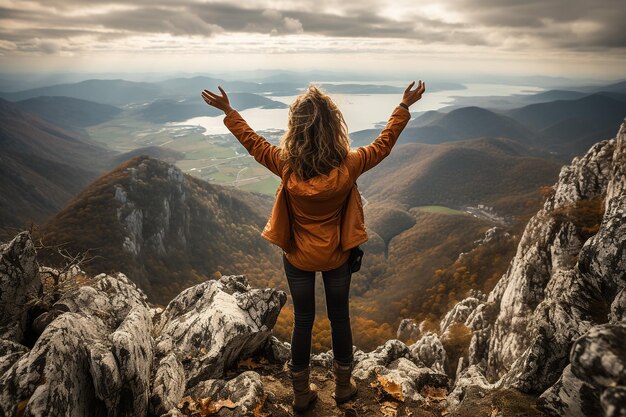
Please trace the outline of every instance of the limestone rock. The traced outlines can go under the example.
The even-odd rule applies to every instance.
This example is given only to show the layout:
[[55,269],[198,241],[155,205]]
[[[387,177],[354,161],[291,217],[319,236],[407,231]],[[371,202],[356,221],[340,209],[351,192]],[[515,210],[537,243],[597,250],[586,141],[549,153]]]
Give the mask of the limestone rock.
[[447,358],[445,350],[439,337],[436,333],[428,332],[416,342],[409,347],[412,354],[421,362],[426,366],[443,374]]
[[467,319],[484,299],[484,297],[479,298],[477,297],[468,297],[456,304],[443,318],[440,323],[440,330],[442,334],[452,325],[456,323],[461,323],[465,324]]
[[454,410],[461,402],[465,395],[466,390],[470,387],[479,389],[484,392],[491,390],[498,386],[488,382],[480,368],[474,365],[472,365],[462,371],[460,375],[458,375],[453,389],[448,396],[448,405],[451,410]]
[[[332,365],[334,356],[332,349],[330,350],[316,354],[311,355],[310,364],[313,366],[320,366],[332,369]],[[357,362],[356,357],[354,362]]]
[[210,398],[214,401],[229,399],[236,404],[236,408],[222,408],[217,415],[225,417],[248,416],[253,416],[255,408],[263,402],[264,390],[262,382],[259,374],[253,371],[246,371],[241,373],[231,380],[226,381],[219,379],[206,380],[197,385],[187,393],[193,398]]
[[599,391],[591,385],[577,378],[571,371],[571,366],[568,365],[557,382],[540,396],[540,404],[549,415],[578,417],[599,416],[603,415],[599,402]]
[[73,416],[107,414],[122,416],[145,415],[148,410],[149,380],[153,353],[153,344],[151,336],[152,324],[147,306],[142,299],[142,294],[129,279],[120,273],[115,276],[101,275],[93,287],[84,286],[64,295],[58,303],[65,311],[53,320],[45,329],[31,350],[20,356],[0,378],[0,410],[6,415],[14,415],[19,400],[28,398],[23,415],[44,416]]
[[[353,377],[360,379],[367,379],[373,376],[377,371],[387,367],[392,362],[399,358],[403,357],[419,365],[420,363],[417,358],[412,354],[410,349],[402,342],[396,339],[392,339],[372,351],[358,356],[358,361],[353,370]],[[357,358],[355,354],[355,363]]]
[[287,362],[291,357],[291,348],[289,343],[280,341],[279,339],[272,335],[268,340],[264,349],[263,353],[266,358],[271,362],[283,364]]
[[616,387],[609,387],[602,393],[600,399],[602,408],[603,408],[605,417],[626,417],[626,388],[622,386],[618,386]]
[[407,339],[417,340],[420,335],[419,323],[412,319],[404,318],[400,323],[398,327],[396,337],[400,340],[409,340]]
[[[209,280],[184,290],[168,304],[160,317],[160,321],[155,330],[156,338],[156,364],[153,371],[159,377],[153,379],[151,406],[154,411],[164,412],[173,403],[177,403],[182,397],[180,393],[180,370],[177,363],[181,364],[185,383],[184,392],[188,392],[204,381],[224,378],[225,370],[241,359],[262,351],[266,346],[279,313],[286,300],[286,295],[283,291],[272,289],[251,289],[244,275],[223,276],[218,280]],[[161,360],[172,353],[176,354],[176,359]]]
[[38,273],[38,266],[35,248],[28,231],[23,231],[15,236],[10,242],[0,245],[0,338],[7,339],[20,343],[23,341],[27,317],[27,302],[37,297],[41,290],[41,282]]
[[150,413],[159,415],[168,412],[177,406],[179,402],[184,395],[186,382],[184,369],[175,353],[171,352],[162,358],[157,362],[155,360],[156,372],[152,379],[151,394],[149,405]]
[[579,378],[599,387],[607,387],[619,385],[626,386],[626,322],[616,324],[607,324],[595,326],[584,335],[576,340],[571,350],[570,359],[573,373]]
[[621,321],[626,320],[626,287],[623,287],[618,293],[610,307],[610,322],[615,323]]
[[5,373],[21,356],[28,352],[28,348],[25,346],[7,339],[0,339],[0,375]]
[[449,388],[449,378],[444,373],[435,371],[426,367],[417,365],[405,357],[401,357],[394,360],[385,367],[383,367],[376,371],[376,374],[382,376],[387,380],[399,385],[401,388],[403,400],[409,402],[413,401],[418,402],[424,401],[424,397],[419,392],[427,385],[434,388]]

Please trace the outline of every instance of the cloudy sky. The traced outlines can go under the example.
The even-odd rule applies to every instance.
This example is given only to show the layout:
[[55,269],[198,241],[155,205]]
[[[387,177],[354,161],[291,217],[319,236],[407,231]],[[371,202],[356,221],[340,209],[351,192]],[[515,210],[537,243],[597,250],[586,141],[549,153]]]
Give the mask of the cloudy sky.
[[0,0],[0,61],[2,71],[87,71],[91,72],[160,71],[215,72],[264,68],[393,71],[411,69],[433,74],[484,73],[620,78],[626,75],[626,7],[623,0],[399,0],[386,2],[377,0],[309,0],[289,1],[253,0],[233,2],[189,0]]

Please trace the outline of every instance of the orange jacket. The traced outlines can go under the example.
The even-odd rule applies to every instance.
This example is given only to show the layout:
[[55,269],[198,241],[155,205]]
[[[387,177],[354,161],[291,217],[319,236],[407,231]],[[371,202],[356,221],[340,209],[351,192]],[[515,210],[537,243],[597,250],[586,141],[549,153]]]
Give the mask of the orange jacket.
[[400,134],[410,119],[410,111],[399,105],[394,110],[385,128],[371,144],[350,150],[344,162],[326,175],[320,175],[303,182],[280,158],[281,148],[270,143],[252,129],[237,111],[233,109],[227,112],[223,123],[255,159],[281,178],[270,217],[261,235],[267,240],[282,248],[286,258],[295,266],[306,271],[326,271],[342,265],[349,257],[350,249],[368,240],[360,194],[355,181],[361,174],[377,165],[390,153]]

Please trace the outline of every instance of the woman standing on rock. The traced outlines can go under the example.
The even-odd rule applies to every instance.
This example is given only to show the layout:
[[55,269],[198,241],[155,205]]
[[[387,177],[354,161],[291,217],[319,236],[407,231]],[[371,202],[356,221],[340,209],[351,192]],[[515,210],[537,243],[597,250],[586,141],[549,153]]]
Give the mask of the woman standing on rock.
[[219,86],[222,96],[204,89],[201,96],[209,104],[225,112],[224,124],[256,160],[281,178],[271,216],[262,233],[264,238],[282,248],[284,268],[294,305],[294,326],[291,341],[291,359],[288,363],[294,391],[293,410],[304,411],[317,397],[317,387],[309,381],[311,336],[315,315],[315,273],[320,270],[323,277],[328,317],[331,324],[334,375],[336,384],[334,396],[338,404],[348,401],[357,393],[357,387],[351,375],[353,367],[353,350],[349,311],[349,293],[352,272],[359,270],[361,252],[358,245],[367,241],[361,198],[355,182],[361,174],[377,165],[390,153],[400,134],[410,119],[409,107],[420,99],[425,90],[425,84],[420,80],[416,89],[411,90],[415,82],[409,84],[385,127],[377,138],[369,145],[351,149],[347,126],[341,113],[331,98],[313,84],[289,106],[288,129],[281,140],[281,146],[272,145],[254,131],[236,110],[231,107],[225,91]]

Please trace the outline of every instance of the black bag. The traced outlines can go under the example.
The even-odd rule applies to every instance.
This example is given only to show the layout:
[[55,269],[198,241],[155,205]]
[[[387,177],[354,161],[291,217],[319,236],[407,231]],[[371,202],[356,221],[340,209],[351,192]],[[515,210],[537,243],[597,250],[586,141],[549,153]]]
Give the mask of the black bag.
[[350,252],[349,263],[351,270],[351,272],[355,272],[359,271],[361,264],[362,259],[364,252],[359,246],[358,246],[351,248]]

